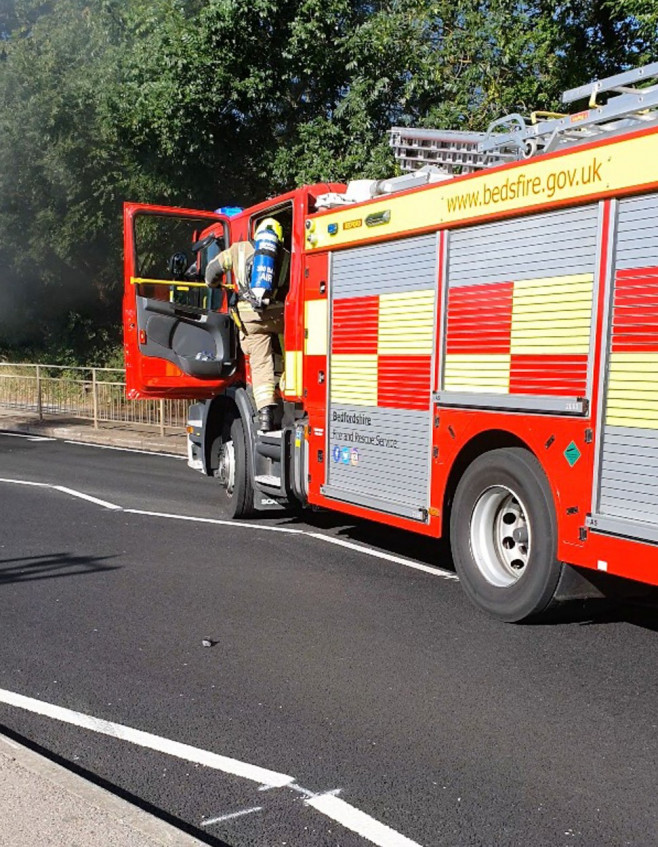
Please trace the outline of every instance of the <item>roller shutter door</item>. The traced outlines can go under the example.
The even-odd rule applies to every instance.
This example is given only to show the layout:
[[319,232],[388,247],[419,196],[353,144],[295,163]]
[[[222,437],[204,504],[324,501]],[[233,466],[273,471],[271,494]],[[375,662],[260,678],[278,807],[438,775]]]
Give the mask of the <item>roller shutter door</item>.
[[327,465],[326,484],[322,490],[326,496],[406,517],[425,521],[429,502],[431,372],[434,352],[437,275],[437,235],[433,234],[338,251],[332,256],[330,278],[330,338]]
[[584,412],[589,391],[592,317],[595,303],[595,273],[599,242],[599,205],[590,205],[469,227],[451,234],[449,239],[444,334],[444,355],[440,403],[478,408],[499,408],[546,412]]

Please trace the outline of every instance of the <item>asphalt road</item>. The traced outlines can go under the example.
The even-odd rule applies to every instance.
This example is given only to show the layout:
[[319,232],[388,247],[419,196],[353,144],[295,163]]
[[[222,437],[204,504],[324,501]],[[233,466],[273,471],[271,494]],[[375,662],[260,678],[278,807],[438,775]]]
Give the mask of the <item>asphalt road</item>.
[[[305,523],[281,514],[240,526],[163,517],[152,513],[216,519],[215,486],[176,459],[49,441],[33,441],[0,435],[0,478],[47,484],[43,487],[0,482],[0,655],[0,724],[197,831],[212,843],[232,845],[404,845],[652,845],[658,843],[658,650],[658,611],[635,607],[550,626],[513,626],[491,621],[470,605],[448,574],[406,567],[400,557],[431,566],[451,567],[443,546],[390,530],[317,514]],[[246,777],[175,754],[174,741],[244,763]],[[70,710],[50,718],[7,702],[7,692]],[[248,769],[265,768],[290,777],[287,785],[265,789]],[[115,724],[150,733],[162,742],[162,750],[146,749],[135,732],[118,739]],[[71,723],[70,715],[93,716],[107,735]],[[120,507],[115,510],[53,488],[55,484]],[[390,558],[324,541],[311,533],[369,548]],[[344,801],[348,826],[336,821],[334,797]]]

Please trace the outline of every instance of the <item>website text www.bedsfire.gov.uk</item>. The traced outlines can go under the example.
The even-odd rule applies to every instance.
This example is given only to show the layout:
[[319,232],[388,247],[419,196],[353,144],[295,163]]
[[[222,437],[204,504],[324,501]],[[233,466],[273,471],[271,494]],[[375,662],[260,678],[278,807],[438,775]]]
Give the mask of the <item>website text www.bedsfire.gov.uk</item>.
[[528,176],[524,171],[506,177],[505,181],[491,187],[489,185],[463,192],[447,199],[448,212],[451,213],[490,206],[520,199],[530,199],[534,197],[544,197],[550,200],[560,193],[583,186],[592,186],[603,181],[601,171],[603,163],[594,156],[590,164],[558,169],[545,175]]

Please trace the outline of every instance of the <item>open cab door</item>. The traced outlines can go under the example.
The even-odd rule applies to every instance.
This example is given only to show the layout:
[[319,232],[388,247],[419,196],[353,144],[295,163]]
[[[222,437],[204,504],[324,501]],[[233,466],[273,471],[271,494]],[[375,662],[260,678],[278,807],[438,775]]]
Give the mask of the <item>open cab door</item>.
[[130,398],[167,398],[202,399],[211,397],[227,384],[235,374],[238,359],[236,330],[228,311],[226,291],[219,289],[208,289],[203,280],[206,265],[216,254],[230,245],[229,219],[213,212],[125,203],[124,208],[124,301],[123,314],[127,393]]

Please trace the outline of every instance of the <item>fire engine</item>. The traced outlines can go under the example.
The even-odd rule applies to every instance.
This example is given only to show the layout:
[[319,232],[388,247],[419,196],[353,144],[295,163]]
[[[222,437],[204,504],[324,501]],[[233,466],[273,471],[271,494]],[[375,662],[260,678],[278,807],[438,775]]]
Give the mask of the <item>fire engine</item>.
[[[448,535],[460,583],[472,602],[501,620],[520,621],[539,616],[565,597],[588,596],[613,576],[658,586],[658,67],[657,63],[565,92],[567,104],[589,97],[589,108],[574,114],[510,115],[481,134],[395,128],[390,136],[402,174],[389,180],[306,186],[233,214],[134,204],[125,204],[125,346],[128,396],[132,398],[185,398],[192,401],[188,429],[189,465],[217,479],[226,510],[235,518],[284,505],[330,509],[436,538]],[[283,226],[286,255],[279,274],[279,297],[285,300],[280,429],[258,433],[248,367],[240,350],[227,291],[209,290],[202,281],[206,262],[232,242],[250,238],[261,219],[274,216]],[[193,242],[187,273],[172,280],[166,256]]]

